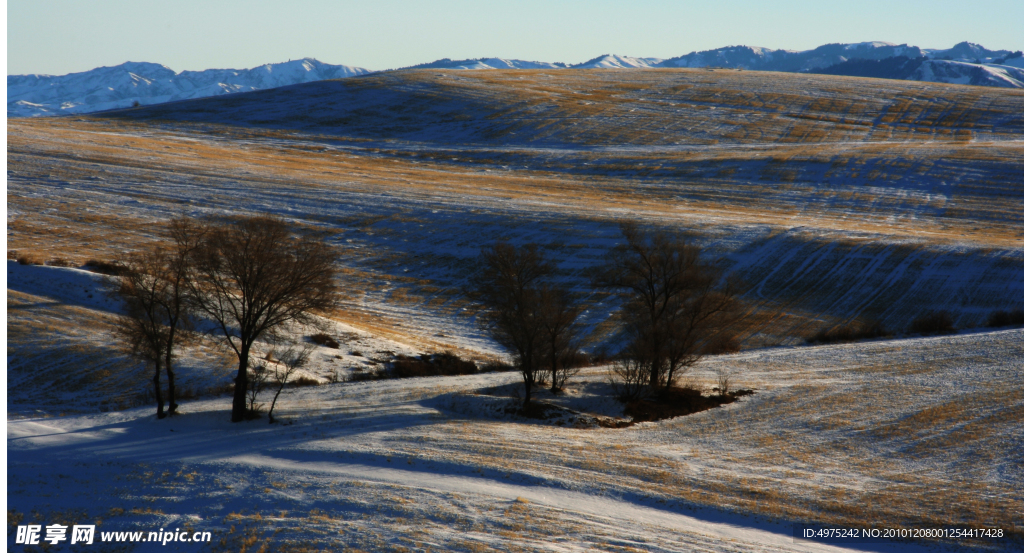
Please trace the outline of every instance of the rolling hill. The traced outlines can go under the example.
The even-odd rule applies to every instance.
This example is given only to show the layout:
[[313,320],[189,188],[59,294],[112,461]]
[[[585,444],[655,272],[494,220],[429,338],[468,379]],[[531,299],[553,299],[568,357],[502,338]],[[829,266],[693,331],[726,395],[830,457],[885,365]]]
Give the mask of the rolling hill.
[[[479,248],[500,235],[548,243],[566,257],[567,278],[584,285],[585,270],[602,256],[593,240],[614,240],[616,220],[639,217],[651,224],[692,230],[727,257],[750,283],[750,299],[767,304],[790,324],[777,326],[775,340],[792,340],[818,326],[858,318],[878,319],[890,328],[903,329],[915,315],[933,308],[953,311],[959,327],[978,326],[993,309],[1021,305],[1024,148],[1024,93],[919,83],[808,75],[704,69],[630,72],[546,70],[470,71],[449,74],[428,70],[388,73],[111,112],[97,118],[12,122],[9,130],[11,247],[35,247],[31,235],[42,222],[36,217],[61,189],[61,202],[77,205],[96,194],[119,201],[101,204],[114,229],[181,204],[227,211],[239,204],[320,221],[370,221],[349,238],[377,261],[355,263],[365,272],[412,278],[365,294],[376,303],[395,295],[457,308],[462,284]],[[128,182],[147,202],[124,205],[122,189]],[[47,227],[68,225],[69,216],[47,215]],[[418,260],[425,252],[439,252],[432,263]],[[101,229],[83,229],[83,236],[95,236]],[[512,224],[524,216],[532,225]]]
[[[453,60],[447,58],[403,68],[463,70],[500,69],[617,69],[714,67],[766,71],[801,72],[1013,88],[1024,88],[1024,59],[1019,51],[991,50],[965,41],[945,50],[923,50],[919,47],[881,42],[864,42],[851,44],[829,44],[807,51],[774,50],[760,47],[732,46],[665,59],[606,54],[575,65],[501,58],[484,58]],[[366,69],[341,65],[330,65],[311,58],[241,70],[225,69],[175,72],[161,64],[132,62],[61,76],[39,75],[8,75],[8,117],[19,117],[91,112],[172,101],[257,90],[321,80],[342,78],[369,73]],[[906,71],[908,62],[915,67]]]
[[[103,520],[97,531],[175,528],[213,534],[213,549],[407,550],[896,551],[1007,550],[1021,544],[1023,330],[983,328],[993,311],[1024,307],[1024,91],[827,75],[711,69],[499,69],[455,71],[434,68],[375,74],[86,115],[8,120],[8,517],[12,525]],[[558,277],[588,297],[587,325],[608,339],[615,298],[590,288],[590,273],[621,240],[620,221],[683,233],[743,279],[753,327],[742,336],[744,352],[707,358],[685,376],[693,386],[709,390],[724,376],[756,392],[741,401],[687,417],[615,428],[502,415],[517,402],[517,373],[344,383],[397,353],[451,351],[483,361],[504,354],[479,328],[463,287],[478,269],[480,250],[498,240],[536,244],[558,262]],[[211,337],[197,342],[178,357],[178,381],[188,392],[178,417],[156,421],[146,395],[148,370],[119,352],[109,330],[119,306],[104,295],[115,280],[79,269],[89,259],[109,261],[160,236],[162,224],[173,216],[217,217],[270,212],[306,229],[326,232],[341,254],[344,298],[323,324],[343,345],[317,347],[304,374],[321,385],[286,391],[278,409],[282,424],[227,423],[230,359]],[[829,543],[793,537],[795,524],[865,527],[867,522],[902,528],[985,527],[1002,529],[1001,539]],[[569,406],[577,423],[592,415],[623,417],[607,365],[585,368],[563,394],[538,393],[538,400]],[[805,336],[859,319],[878,321],[898,335],[890,340],[808,347]],[[949,310],[960,332],[949,336],[909,336],[909,321],[931,310]],[[292,328],[279,340],[304,344],[309,330]],[[280,343],[259,342],[264,358]]]

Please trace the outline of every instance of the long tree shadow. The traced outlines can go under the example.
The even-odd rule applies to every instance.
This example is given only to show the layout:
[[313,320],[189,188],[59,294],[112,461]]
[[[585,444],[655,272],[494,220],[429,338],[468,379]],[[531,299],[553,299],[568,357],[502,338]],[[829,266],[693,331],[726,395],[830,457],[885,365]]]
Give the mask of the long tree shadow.
[[25,419],[8,423],[8,453],[11,458],[26,461],[41,457],[85,458],[93,456],[139,461],[171,460],[212,461],[222,458],[262,452],[323,440],[342,440],[362,434],[384,432],[438,423],[444,416],[421,412],[384,411],[390,407],[386,404],[360,410],[333,411],[327,423],[320,417],[303,418],[292,415],[282,415],[283,424],[268,424],[266,418],[231,424],[229,409],[188,413],[186,403],[186,412],[167,419],[157,420],[148,407],[109,415],[123,420],[66,431],[18,432],[32,424],[44,427],[49,419]]
[[8,276],[7,289],[46,299],[53,300],[11,305],[10,309],[25,310],[65,306],[78,306],[115,315],[121,314],[120,307],[117,301],[112,300],[109,296],[114,284],[109,278],[82,270],[76,270],[58,267],[29,265],[21,265],[8,260],[7,272]]

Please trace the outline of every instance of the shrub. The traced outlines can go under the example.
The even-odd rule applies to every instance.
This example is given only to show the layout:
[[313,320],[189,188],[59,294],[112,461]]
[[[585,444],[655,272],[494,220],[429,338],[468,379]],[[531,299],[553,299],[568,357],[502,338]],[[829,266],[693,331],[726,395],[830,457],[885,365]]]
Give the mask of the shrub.
[[325,333],[318,333],[310,336],[311,341],[319,345],[337,349],[341,348],[339,342],[329,335]]
[[1010,311],[1001,310],[994,312],[990,315],[987,321],[987,326],[992,328],[1020,325],[1024,325],[1024,310],[1020,309]]
[[332,369],[330,373],[327,378],[328,378],[328,382],[333,384],[341,381],[340,376],[337,369]]
[[705,353],[709,355],[718,355],[723,354],[736,353],[740,351],[740,343],[735,334],[722,334],[711,341],[705,349]]
[[440,367],[442,374],[447,375],[461,375],[476,374],[478,371],[475,362],[462,359],[452,352],[446,351],[433,356],[435,364]]
[[378,366],[366,371],[361,370],[359,367],[355,368],[349,375],[347,379],[350,382],[356,382],[386,379],[389,375],[383,368]]
[[952,317],[948,311],[930,311],[914,319],[911,323],[908,329],[908,333],[927,335],[952,333],[956,331]]
[[92,259],[85,262],[85,268],[93,272],[113,276],[122,276],[128,273],[128,268],[118,263],[103,261]]
[[[176,400],[196,399],[211,396],[220,396],[233,393],[234,387],[234,383],[230,381],[226,381],[207,388],[202,388],[194,386],[177,387],[175,395]],[[152,390],[147,390],[149,397],[154,396]]]
[[17,262],[21,265],[43,265],[43,260],[35,254],[27,253],[18,255]]
[[299,387],[318,386],[321,384],[318,380],[305,376],[303,376],[296,379],[289,381],[288,384],[292,387]]
[[472,361],[462,359],[452,352],[435,353],[416,356],[397,355],[390,361],[382,356],[371,360],[376,365],[368,371],[363,371],[361,367],[356,367],[347,379],[350,381],[358,381],[377,380],[391,378],[404,378],[438,376],[450,376],[474,374],[479,372],[476,364]]
[[515,367],[502,361],[489,361],[482,364],[479,368],[479,372],[506,372],[515,370]]
[[730,392],[731,374],[726,370],[720,369],[717,374],[717,387],[712,390],[716,391],[720,395],[726,395]]
[[811,344],[816,343],[828,344],[835,343],[851,342],[859,340],[887,337],[893,335],[876,321],[856,321],[847,324],[821,330],[812,336],[806,338],[806,342]]
[[614,356],[610,355],[606,349],[601,348],[591,352],[579,352],[573,357],[572,362],[573,366],[578,367],[592,367],[612,364],[615,360]]
[[73,267],[74,265],[70,260],[63,258],[52,258],[46,262],[46,265],[60,267]]
[[204,393],[218,396],[228,394],[233,394],[235,386],[233,381],[227,381],[214,386],[207,389]]
[[613,381],[617,397],[623,401],[634,401],[649,395],[650,389],[647,385],[650,377],[649,363],[636,356],[624,355],[614,364],[612,370],[619,380]]
[[417,358],[404,356],[400,356],[392,363],[390,375],[398,378],[419,377],[426,376],[434,376],[436,372],[427,359]]
[[447,376],[475,374],[479,371],[474,362],[462,359],[450,351],[436,354],[411,357],[399,355],[392,364],[390,371],[391,375],[396,378],[402,378],[426,376]]

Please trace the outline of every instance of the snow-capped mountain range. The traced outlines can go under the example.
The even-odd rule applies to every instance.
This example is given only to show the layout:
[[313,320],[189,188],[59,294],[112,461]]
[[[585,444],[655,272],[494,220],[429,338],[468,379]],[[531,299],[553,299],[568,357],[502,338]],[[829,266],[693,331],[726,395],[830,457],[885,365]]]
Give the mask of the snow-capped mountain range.
[[111,67],[101,67],[88,71],[60,76],[36,75],[8,75],[7,80],[7,100],[8,116],[31,116],[91,112],[142,105],[256,90],[314,81],[347,77],[369,73],[367,69],[341,65],[330,65],[310,58],[240,70],[232,69],[216,69],[176,72],[166,66],[154,63],[130,62]]
[[987,50],[980,45],[964,42],[945,50],[926,50],[904,44],[899,45],[883,42],[865,42],[853,44],[830,44],[806,51],[773,50],[764,48],[737,46],[702,52],[696,52],[662,61],[657,67],[719,67],[766,71],[804,72],[997,87],[1024,88],[1024,59],[1019,52]]
[[432,62],[404,68],[402,69],[471,69],[475,70],[484,69],[555,69],[568,68],[568,64],[557,62],[553,63],[533,61],[515,60],[500,58],[482,58],[476,59],[454,60],[445,58]]
[[[606,54],[576,65],[497,58],[453,60],[447,58],[404,69],[567,69],[692,68],[717,67],[764,71],[805,72],[1024,89],[1024,55],[1006,50],[992,51],[974,43],[962,42],[949,49],[929,49],[883,42],[864,42],[853,44],[829,44],[807,51],[775,50],[761,47],[733,46],[688,54],[668,59],[635,57]],[[332,65],[310,58],[246,69],[217,69],[176,72],[161,64],[133,62],[60,76],[36,75],[8,75],[7,80],[7,114],[11,117],[82,113],[271,88],[287,85],[368,74],[371,70],[343,65]]]

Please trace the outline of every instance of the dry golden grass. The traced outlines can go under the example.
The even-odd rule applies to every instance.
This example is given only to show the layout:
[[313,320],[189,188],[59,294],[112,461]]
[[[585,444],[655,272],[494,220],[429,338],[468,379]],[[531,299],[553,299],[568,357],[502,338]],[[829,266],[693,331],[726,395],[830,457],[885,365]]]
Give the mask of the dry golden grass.
[[[8,248],[83,261],[93,256],[102,260],[153,237],[156,223],[182,211],[223,210],[219,213],[299,205],[291,215],[311,226],[378,233],[384,224],[431,225],[419,215],[403,212],[399,206],[416,203],[433,209],[456,209],[467,216],[496,211],[511,225],[521,213],[583,223],[606,222],[628,215],[710,233],[733,225],[763,225],[777,230],[802,226],[849,241],[912,241],[918,249],[942,243],[1018,251],[1023,241],[1024,201],[1019,191],[1024,147],[1018,125],[1000,124],[1024,113],[1024,93],[895,81],[669,69],[649,72],[544,72],[544,71],[459,72],[459,80],[437,76],[443,72],[390,73],[344,82],[352,91],[379,91],[407,85],[423,92],[404,112],[454,98],[474,109],[487,122],[481,137],[492,145],[468,157],[444,144],[365,143],[365,136],[328,136],[329,128],[309,128],[303,132],[178,122],[150,123],[99,118],[8,120]],[[934,471],[909,474],[901,456],[876,454],[863,439],[905,442],[911,453],[940,453],[970,446],[980,464],[999,451],[999,433],[1024,415],[1019,388],[991,389],[973,397],[910,400],[899,411],[870,412],[863,404],[907,397],[912,389],[874,384],[834,391],[822,382],[790,387],[759,400],[756,415],[694,417],[660,426],[690,452],[649,451],[622,431],[597,432],[480,422],[446,427],[462,446],[457,452],[423,440],[427,455],[500,473],[542,465],[546,474],[571,481],[584,472],[592,485],[620,486],[651,496],[697,505],[729,506],[787,519],[810,519],[852,525],[870,519],[906,525],[994,522],[1021,527],[1021,496],[987,482],[983,475],[965,474],[963,485],[949,486]],[[392,252],[358,251],[372,262],[345,267],[346,278],[359,285],[334,317],[343,323],[427,349],[447,349],[451,345],[409,326],[395,314],[381,314],[364,297],[386,293],[400,307],[453,310],[458,303],[444,283],[392,274],[403,261]],[[752,317],[758,324],[805,336],[822,322],[797,302],[766,301]],[[898,350],[869,361],[841,378],[908,378],[936,370],[920,359],[901,358]],[[556,533],[536,505],[503,505],[510,527],[507,545],[531,526],[549,528],[541,535]],[[10,322],[9,340],[28,341],[33,334],[57,335],[56,314]],[[521,144],[567,144],[585,147],[563,158],[516,150]],[[294,524],[318,524],[324,533],[348,528],[352,522],[322,519],[318,513],[295,519]],[[900,180],[955,183],[936,191],[900,188]],[[806,424],[754,432],[766,420],[806,420]],[[387,214],[359,211],[360,202],[379,202],[396,208]],[[472,526],[452,507],[434,520]],[[822,432],[861,440],[850,446],[817,439]],[[424,514],[393,507],[397,518],[421,524]],[[333,211],[321,208],[325,197],[357,207]],[[559,442],[544,445],[552,434],[575,442],[570,456]],[[783,374],[810,374],[814,367],[784,364]],[[382,543],[372,536],[353,546],[372,551]],[[400,442],[388,443],[392,455],[411,455]],[[9,293],[13,308],[34,300]],[[377,119],[353,122],[356,130],[369,130]],[[604,146],[659,146],[625,152]],[[757,388],[766,391],[779,384],[767,377]],[[484,546],[470,538],[459,546],[474,550]],[[601,433],[618,432],[616,444]]]
[[[824,190],[804,189],[800,196],[762,191],[762,201],[776,202],[772,211],[750,206],[748,184],[728,182],[729,169],[713,180],[689,182],[681,198],[677,190],[646,187],[641,195],[632,179],[555,174],[534,170],[484,172],[465,166],[413,159],[368,157],[269,145],[240,144],[229,141],[181,141],[170,133],[133,137],[132,145],[148,154],[144,163],[134,151],[121,149],[122,132],[132,132],[132,126],[53,119],[9,122],[9,150],[13,155],[11,164],[32,179],[54,174],[52,169],[34,166],[36,156],[52,156],[54,146],[76,154],[64,162],[61,178],[73,181],[94,177],[93,164],[130,168],[134,178],[158,183],[165,172],[189,176],[198,184],[209,178],[241,179],[250,193],[265,194],[283,188],[304,195],[315,195],[318,189],[373,195],[381,191],[418,201],[452,198],[483,206],[499,201],[507,205],[604,218],[611,212],[643,213],[654,219],[697,218],[717,224],[757,223],[782,226],[805,226],[844,232],[869,232],[941,242],[973,242],[1002,246],[1019,244],[1019,199],[987,195],[969,196],[942,204],[941,218],[922,213],[893,220],[890,213],[880,212],[869,195],[850,196],[856,189],[840,191],[846,197]],[[70,245],[67,249],[100,248],[98,234],[115,241],[132,238],[126,230],[147,228],[147,221],[130,218],[108,205],[93,205],[91,213],[73,197],[63,201],[24,195],[14,190],[8,196],[9,207],[19,215],[10,222],[12,247],[40,249],[59,241]],[[889,156],[894,178],[906,170],[898,167],[906,159],[991,158],[1012,162],[1024,159],[1024,144],[992,143],[961,152],[937,144],[872,150],[873,146],[811,146],[810,150],[774,149],[765,174],[786,182],[798,181],[801,164],[820,159],[836,164],[845,159],[874,159],[872,166]],[[186,207],[183,196],[168,196],[144,185],[138,196],[166,215]],[[699,163],[715,163],[714,156],[740,162],[736,152],[724,151],[709,154],[660,153],[661,162],[676,165],[697,154]],[[201,193],[210,203],[231,205],[228,193],[206,190]],[[977,226],[979,230],[963,234],[954,227]],[[886,177],[876,168],[873,173],[878,178]],[[854,219],[847,212],[861,212]]]

